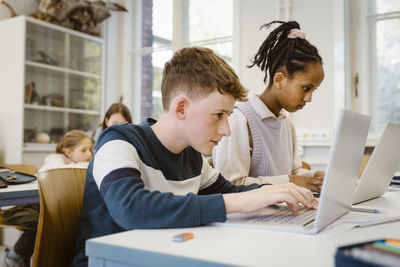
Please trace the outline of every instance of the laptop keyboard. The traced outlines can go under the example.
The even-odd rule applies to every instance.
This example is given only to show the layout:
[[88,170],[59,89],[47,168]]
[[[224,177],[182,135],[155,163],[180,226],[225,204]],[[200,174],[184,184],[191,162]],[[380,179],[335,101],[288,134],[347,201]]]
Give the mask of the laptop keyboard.
[[286,208],[281,208],[271,215],[258,216],[250,219],[249,222],[260,223],[266,223],[266,222],[270,223],[283,224],[296,225],[303,226],[309,223],[315,219],[316,210],[308,209],[304,207],[300,208],[298,216],[294,216],[289,208],[285,207]]

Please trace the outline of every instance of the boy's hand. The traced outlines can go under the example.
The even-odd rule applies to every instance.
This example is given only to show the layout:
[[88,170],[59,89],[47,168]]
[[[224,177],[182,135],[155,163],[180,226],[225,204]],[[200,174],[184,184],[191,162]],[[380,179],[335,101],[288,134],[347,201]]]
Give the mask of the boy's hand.
[[253,212],[268,206],[285,202],[292,211],[294,215],[298,215],[299,205],[300,203],[308,208],[316,209],[318,206],[318,200],[315,198],[310,190],[296,185],[292,183],[288,183],[289,184],[271,185],[263,186],[257,189],[245,192],[238,193],[224,194],[223,196],[225,203],[227,213],[238,212],[242,212],[246,213]]
[[304,187],[316,192],[320,192],[324,176],[325,173],[322,171],[316,171],[313,177],[295,176],[289,176],[289,178],[290,182],[294,183],[299,186]]

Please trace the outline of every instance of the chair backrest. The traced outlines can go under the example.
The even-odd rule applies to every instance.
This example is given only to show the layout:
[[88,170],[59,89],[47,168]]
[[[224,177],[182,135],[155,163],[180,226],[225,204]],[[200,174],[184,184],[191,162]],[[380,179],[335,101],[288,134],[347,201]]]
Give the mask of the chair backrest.
[[36,166],[27,164],[0,164],[0,167],[3,167],[14,171],[23,173],[31,175],[36,175],[38,169]]
[[86,173],[86,169],[72,168],[67,168],[63,169],[56,169],[50,170],[40,173],[38,178],[40,201],[40,211],[38,229],[33,258],[33,267],[52,266],[56,266],[61,267],[69,265],[73,257],[74,248],[79,232],[79,222],[82,205]]
[[311,170],[311,166],[307,163],[308,162],[302,161],[302,168],[309,170]]

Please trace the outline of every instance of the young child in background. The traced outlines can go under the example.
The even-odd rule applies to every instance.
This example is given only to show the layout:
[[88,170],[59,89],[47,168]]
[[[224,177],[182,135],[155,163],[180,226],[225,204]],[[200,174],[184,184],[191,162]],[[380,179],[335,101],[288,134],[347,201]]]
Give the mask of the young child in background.
[[284,22],[274,21],[261,27],[267,28],[276,23],[281,24],[270,33],[259,49],[250,67],[257,65],[265,74],[264,82],[269,78],[268,86],[261,95],[252,95],[248,101],[238,103],[229,121],[232,132],[231,136],[222,139],[219,145],[213,150],[213,166],[234,184],[243,185],[254,183],[263,184],[277,184],[291,182],[318,192],[323,180],[324,172],[320,171],[314,172],[303,169],[300,159],[297,154],[296,134],[294,126],[284,111],[295,112],[311,101],[313,93],[325,77],[321,59],[317,49],[305,39],[305,34],[300,31],[300,25],[295,21]]
[[93,151],[95,152],[97,148],[97,142],[98,138],[103,131],[108,127],[116,124],[125,122],[132,123],[132,121],[131,114],[129,110],[124,104],[120,103],[113,103],[109,108],[106,113],[102,123],[100,127],[98,127],[94,133],[92,138],[94,142]]
[[93,155],[92,149],[93,145],[93,141],[85,132],[78,130],[71,130],[64,135],[61,141],[57,144],[55,153],[48,155],[45,159],[44,164],[38,172],[39,173],[47,170],[59,168],[70,168],[74,167],[79,168],[87,168],[88,165]]
[[[29,266],[31,257],[34,249],[39,214],[38,205],[18,205],[2,212],[3,220],[7,223],[13,225],[18,225],[23,228],[23,232],[15,244],[13,248],[4,250],[3,263],[1,266],[11,266],[15,267],[22,266]],[[71,130],[64,135],[61,141],[57,144],[56,153],[48,155],[45,159],[45,163],[38,173],[51,169],[62,168],[69,168],[73,167],[80,168],[87,168],[88,164],[92,157],[92,151],[93,141],[83,131],[77,130]]]
[[262,186],[255,184],[247,186],[234,186],[209,165],[201,153],[209,154],[222,137],[231,134],[227,118],[232,111],[236,99],[245,99],[246,93],[233,70],[224,60],[214,54],[211,49],[190,47],[179,50],[165,65],[161,85],[163,112],[158,122],[150,119],[140,124],[120,124],[107,128],[99,138],[98,149],[89,166],[87,172],[83,205],[81,213],[80,233],[72,266],[87,266],[88,262],[85,252],[85,241],[90,238],[132,229],[151,228],[192,227],[214,222],[222,222],[226,220],[226,214],[234,212],[251,212],[277,203],[286,202],[294,214],[298,214],[299,202],[309,208],[317,208],[317,202],[310,190],[291,184]]

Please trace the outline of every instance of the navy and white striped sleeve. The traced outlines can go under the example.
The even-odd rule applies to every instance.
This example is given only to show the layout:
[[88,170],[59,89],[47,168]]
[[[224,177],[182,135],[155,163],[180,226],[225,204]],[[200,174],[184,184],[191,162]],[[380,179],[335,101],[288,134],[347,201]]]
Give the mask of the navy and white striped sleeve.
[[218,194],[203,196],[199,196],[192,193],[182,196],[175,195],[169,192],[163,193],[159,191],[152,191],[145,189],[144,183],[141,177],[140,169],[142,163],[136,147],[126,140],[116,138],[103,143],[95,155],[93,162],[93,177],[104,201],[108,211],[115,222],[124,229],[147,228],[186,227],[196,226],[213,222],[221,222],[226,220],[226,213],[225,206],[222,195]]

